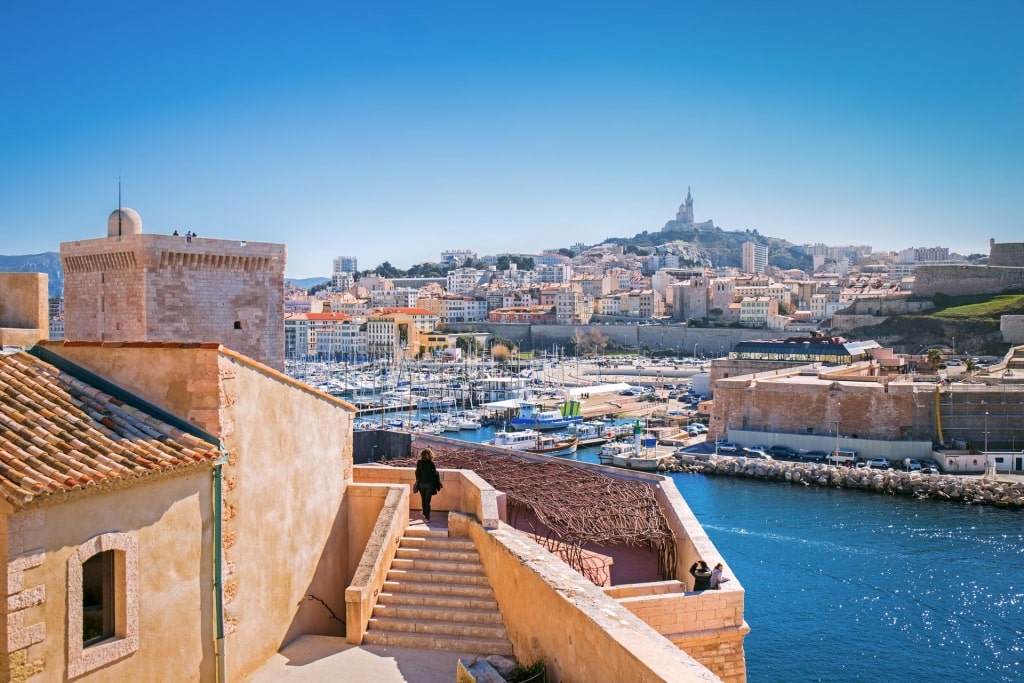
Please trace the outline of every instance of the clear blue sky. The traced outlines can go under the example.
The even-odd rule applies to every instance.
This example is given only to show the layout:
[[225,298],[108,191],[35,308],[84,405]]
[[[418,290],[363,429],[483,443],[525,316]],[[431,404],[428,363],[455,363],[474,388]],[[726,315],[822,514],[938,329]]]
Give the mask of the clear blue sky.
[[437,258],[444,249],[469,248],[478,252],[535,251],[661,228],[693,186],[696,218],[730,229],[754,229],[798,243],[869,244],[880,250],[943,244],[959,251],[987,252],[988,240],[1024,241],[1024,2],[706,2],[493,2],[391,1],[302,3],[124,2],[0,3],[0,223],[4,255],[57,251],[61,241],[105,236],[106,215],[117,206],[117,179],[122,176],[124,204],[140,211],[146,233],[193,229],[202,236],[287,243],[289,277],[328,275],[335,255],[356,255],[363,269],[387,260],[400,267]]

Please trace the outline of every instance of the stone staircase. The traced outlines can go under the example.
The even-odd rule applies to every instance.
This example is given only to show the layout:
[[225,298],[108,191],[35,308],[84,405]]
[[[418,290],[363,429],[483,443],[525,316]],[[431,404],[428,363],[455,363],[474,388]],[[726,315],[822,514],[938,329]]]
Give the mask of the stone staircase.
[[498,606],[474,545],[469,539],[449,537],[447,530],[432,530],[424,528],[407,528],[369,622],[363,641],[368,644],[451,651],[473,654],[513,656],[512,645],[507,636]]

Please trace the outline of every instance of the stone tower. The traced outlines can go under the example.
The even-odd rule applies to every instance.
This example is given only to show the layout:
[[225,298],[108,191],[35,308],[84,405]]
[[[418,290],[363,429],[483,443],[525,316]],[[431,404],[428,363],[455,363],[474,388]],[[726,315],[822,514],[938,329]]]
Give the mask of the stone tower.
[[286,245],[143,233],[141,217],[131,209],[116,209],[109,217],[106,238],[61,243],[60,256],[65,275],[65,340],[86,341],[216,342],[278,370],[284,370],[284,325],[283,321],[284,273],[287,256]]

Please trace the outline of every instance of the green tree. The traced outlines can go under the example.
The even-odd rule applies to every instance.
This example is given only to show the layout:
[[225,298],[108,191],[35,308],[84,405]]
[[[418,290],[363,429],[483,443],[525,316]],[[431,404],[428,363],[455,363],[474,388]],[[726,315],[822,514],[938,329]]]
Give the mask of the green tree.
[[478,355],[481,349],[480,345],[475,336],[471,335],[460,335],[456,340],[456,347],[462,350],[464,354],[471,355]]
[[933,369],[938,369],[942,362],[942,355],[938,348],[929,348],[926,353],[926,360]]

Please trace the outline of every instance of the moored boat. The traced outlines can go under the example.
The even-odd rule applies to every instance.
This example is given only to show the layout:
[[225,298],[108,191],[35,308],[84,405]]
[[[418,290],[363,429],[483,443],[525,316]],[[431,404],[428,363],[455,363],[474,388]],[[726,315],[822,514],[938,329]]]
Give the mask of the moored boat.
[[520,405],[519,412],[511,421],[512,426],[518,429],[531,429],[541,431],[546,431],[566,428],[573,424],[582,422],[581,405],[579,401],[567,401],[562,405],[561,410],[556,409],[544,410],[538,402],[522,401]]
[[593,420],[571,424],[568,429],[569,433],[578,437],[579,444],[585,446],[603,444],[611,438],[612,433],[607,424],[601,421]]
[[513,432],[497,432],[492,442],[495,446],[500,446],[530,453],[555,456],[575,453],[578,447],[578,439],[574,436],[546,435],[534,430],[522,430]]
[[598,453],[598,457],[601,464],[606,465],[614,465],[613,459],[617,456],[629,455],[635,452],[635,448],[634,444],[623,442],[610,442],[604,444]]

